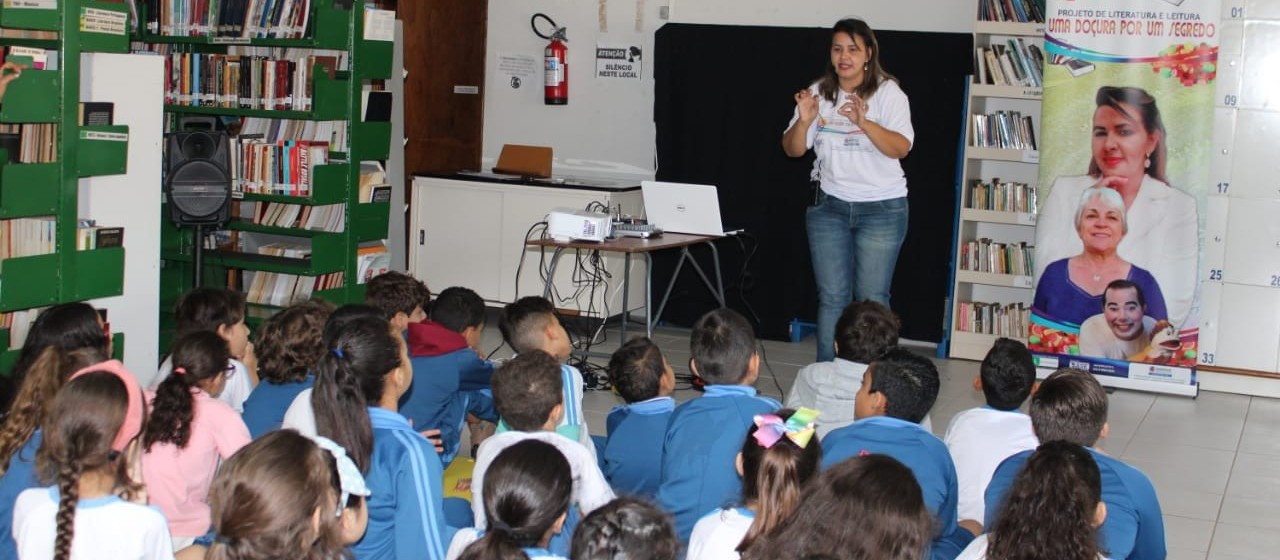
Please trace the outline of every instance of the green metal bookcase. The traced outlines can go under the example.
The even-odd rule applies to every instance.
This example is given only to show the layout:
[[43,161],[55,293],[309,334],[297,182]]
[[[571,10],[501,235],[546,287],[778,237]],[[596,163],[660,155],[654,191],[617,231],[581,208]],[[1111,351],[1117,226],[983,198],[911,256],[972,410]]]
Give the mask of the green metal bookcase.
[[[0,27],[57,32],[57,39],[0,38],[1,45],[38,47],[58,51],[58,70],[24,70],[20,78],[10,83],[0,106],[0,123],[56,123],[56,163],[8,164],[7,154],[0,150],[0,221],[17,218],[51,216],[56,219],[55,252],[48,254],[0,260],[0,313],[119,295],[123,292],[125,251],[123,247],[81,251],[76,250],[79,178],[125,173],[127,147],[128,126],[78,126],[78,109],[81,81],[81,53],[94,52],[127,53],[129,48],[127,30],[128,8],[126,4],[59,0],[56,9],[7,8],[0,5]],[[124,16],[126,24],[119,33],[84,30],[86,17],[108,12]],[[9,332],[0,329],[0,369],[7,373],[17,355],[17,350],[8,350]],[[124,345],[123,332],[114,336],[116,356],[122,356]]]
[[[359,162],[387,159],[390,145],[391,122],[362,122],[362,85],[369,80],[390,79],[392,70],[392,42],[364,40],[365,0],[354,0],[348,9],[327,0],[313,1],[306,37],[298,39],[238,39],[199,37],[173,37],[142,33],[142,42],[175,44],[196,53],[224,53],[228,44],[277,47],[292,47],[347,51],[348,70],[338,71],[332,80],[322,72],[315,72],[312,111],[284,111],[168,105],[164,109],[169,113],[347,122],[348,153],[330,153],[330,163],[313,169],[310,196],[293,196],[243,193],[242,200],[309,205],[346,204],[343,232],[336,233],[256,225],[233,220],[226,228],[234,231],[264,233],[311,241],[311,258],[302,259],[208,250],[204,254],[204,286],[226,286],[227,269],[284,273],[313,277],[336,272],[343,272],[343,286],[315,292],[311,295],[338,304],[364,301],[364,286],[357,283],[356,252],[360,243],[387,238],[390,203],[361,203],[358,198]],[[161,346],[166,348],[173,329],[172,308],[179,296],[193,286],[192,231],[173,226],[166,210],[163,224],[161,282]],[[260,321],[279,309],[274,305],[250,304],[248,321]]]

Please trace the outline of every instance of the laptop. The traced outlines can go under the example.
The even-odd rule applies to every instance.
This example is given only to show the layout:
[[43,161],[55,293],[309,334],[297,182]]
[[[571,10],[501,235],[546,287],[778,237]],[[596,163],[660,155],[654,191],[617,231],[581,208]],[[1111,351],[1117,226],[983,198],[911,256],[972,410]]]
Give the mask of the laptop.
[[726,236],[738,234],[741,230],[726,231],[721,221],[717,189],[715,185],[707,185],[650,181],[642,181],[642,193],[647,221],[667,232],[714,236]]

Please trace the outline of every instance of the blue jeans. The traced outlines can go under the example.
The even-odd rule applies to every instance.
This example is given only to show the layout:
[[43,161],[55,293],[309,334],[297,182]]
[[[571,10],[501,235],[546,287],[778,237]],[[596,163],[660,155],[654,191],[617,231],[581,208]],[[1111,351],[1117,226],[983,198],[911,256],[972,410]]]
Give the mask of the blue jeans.
[[853,301],[873,300],[889,306],[891,284],[900,248],[905,237],[908,221],[908,203],[906,197],[870,202],[846,202],[822,192],[818,204],[807,209],[806,224],[818,294],[817,345],[817,361],[831,361],[834,357],[834,336],[835,326],[844,308]]

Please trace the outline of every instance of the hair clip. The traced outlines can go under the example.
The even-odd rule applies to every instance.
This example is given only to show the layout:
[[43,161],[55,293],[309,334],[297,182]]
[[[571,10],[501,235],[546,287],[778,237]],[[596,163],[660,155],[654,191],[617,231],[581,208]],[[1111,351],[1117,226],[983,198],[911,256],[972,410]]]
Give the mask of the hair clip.
[[172,370],[173,373],[179,375],[183,375],[187,374],[187,371],[185,367],[177,367]]
[[340,348],[335,348],[331,350],[333,354],[340,359],[345,359],[345,355],[344,351]]
[[777,443],[784,435],[802,449],[808,445],[815,431],[814,421],[821,412],[812,409],[801,407],[794,412],[792,416],[785,421],[775,414],[758,415],[752,417],[757,429],[753,436],[759,445],[767,449]]
[[349,456],[344,448],[328,438],[321,436],[315,436],[310,438],[320,447],[332,455],[336,463],[341,493],[339,498],[336,516],[340,517],[350,495],[366,497],[370,495],[371,491],[366,485],[364,478],[355,464]]

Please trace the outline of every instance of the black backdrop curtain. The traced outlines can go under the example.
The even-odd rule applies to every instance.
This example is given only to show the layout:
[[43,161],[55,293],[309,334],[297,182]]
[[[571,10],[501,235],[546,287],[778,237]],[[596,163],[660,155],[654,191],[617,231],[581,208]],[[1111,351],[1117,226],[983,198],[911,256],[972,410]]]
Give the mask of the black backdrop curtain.
[[[816,293],[804,225],[804,212],[810,198],[808,180],[813,157],[787,158],[781,148],[781,137],[794,111],[793,93],[809,85],[828,65],[830,37],[829,29],[668,24],[657,31],[655,45],[655,113],[658,180],[718,185],[723,221],[728,228],[746,228],[748,237],[718,241],[730,306],[754,320],[760,337],[786,340],[791,319],[816,319]],[[910,222],[892,285],[892,306],[903,322],[902,335],[915,340],[941,340],[951,258],[958,146],[962,135],[965,77],[970,72],[973,44],[969,34],[877,31],[883,66],[898,78],[910,101],[915,137],[913,149],[903,163],[909,185]],[[682,272],[662,320],[686,327],[717,304],[693,273]],[[675,266],[675,255],[655,255],[654,289],[658,298]],[[744,260],[754,247],[758,249],[744,268]],[[705,260],[705,249],[695,249],[695,255]]]

